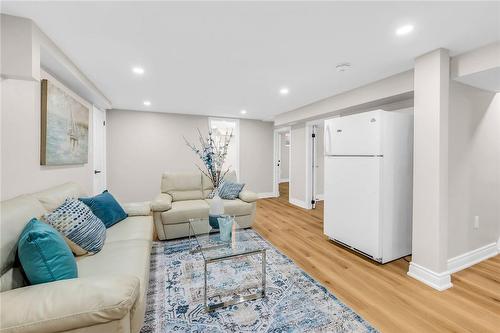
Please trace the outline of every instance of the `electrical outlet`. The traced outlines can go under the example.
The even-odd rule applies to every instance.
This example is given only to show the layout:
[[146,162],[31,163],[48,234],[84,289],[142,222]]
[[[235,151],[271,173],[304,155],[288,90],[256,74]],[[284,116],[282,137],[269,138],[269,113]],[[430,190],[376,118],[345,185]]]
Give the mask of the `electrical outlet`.
[[479,229],[479,216],[474,216],[474,228],[475,230]]

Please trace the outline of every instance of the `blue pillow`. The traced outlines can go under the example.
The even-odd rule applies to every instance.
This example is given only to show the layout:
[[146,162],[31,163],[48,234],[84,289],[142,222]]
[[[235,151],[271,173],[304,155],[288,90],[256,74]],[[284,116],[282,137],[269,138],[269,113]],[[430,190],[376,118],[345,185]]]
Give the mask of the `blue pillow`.
[[106,190],[103,193],[93,197],[85,198],[79,198],[79,200],[86,204],[92,211],[104,224],[108,228],[117,223],[127,218],[127,214],[111,194]]
[[69,247],[61,235],[51,226],[34,218],[28,222],[23,230],[18,241],[18,256],[22,267],[28,279],[31,284],[39,284],[78,277],[77,267],[75,259]]
[[233,200],[236,199],[243,188],[245,184],[241,184],[229,181],[224,181],[222,185],[219,190],[219,196],[223,199]]
[[52,212],[46,214],[42,217],[44,221],[48,223],[63,235],[71,250],[77,255],[94,254],[100,251],[104,244],[106,237],[106,228],[102,221],[96,216],[86,204],[76,199],[68,198],[56,209]]

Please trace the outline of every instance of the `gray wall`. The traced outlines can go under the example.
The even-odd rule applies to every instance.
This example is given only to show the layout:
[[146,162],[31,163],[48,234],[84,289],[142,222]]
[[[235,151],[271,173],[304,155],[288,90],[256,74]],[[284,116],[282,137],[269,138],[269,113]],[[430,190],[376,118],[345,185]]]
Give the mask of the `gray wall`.
[[70,181],[79,183],[88,194],[92,193],[93,174],[92,109],[91,105],[70,91],[48,74],[42,71],[41,76],[50,80],[89,108],[89,148],[88,163],[81,165],[55,166],[40,166],[40,132],[41,124],[40,93],[41,89],[39,81],[29,81],[10,79],[0,80],[2,98],[1,109],[1,200],[5,200],[21,194],[34,192]]
[[240,181],[246,183],[248,189],[267,196],[271,195],[273,191],[273,142],[274,128],[272,122],[265,122],[258,120],[248,120],[240,119]]
[[[200,163],[193,152],[184,144],[183,135],[191,142],[197,141],[196,127],[206,133],[208,126],[208,118],[203,116],[197,116],[135,111],[109,110],[107,114],[107,162],[108,188],[116,197],[125,202],[151,200],[159,193],[161,176],[164,171],[174,172],[197,171],[196,164]],[[273,130],[272,123],[259,121],[241,119],[240,124],[240,181],[247,184],[247,188],[259,193],[272,192],[272,173],[273,157],[272,152]]]
[[[500,94],[485,91],[453,81],[450,85],[449,140],[449,215],[448,238],[448,259],[497,241],[500,234]],[[479,216],[480,226],[476,231],[473,227],[474,216]]]
[[298,204],[306,205],[306,135],[306,129],[305,124],[292,126],[291,133],[290,161],[291,165],[290,172],[290,183],[289,187],[290,195],[290,202],[298,201]]

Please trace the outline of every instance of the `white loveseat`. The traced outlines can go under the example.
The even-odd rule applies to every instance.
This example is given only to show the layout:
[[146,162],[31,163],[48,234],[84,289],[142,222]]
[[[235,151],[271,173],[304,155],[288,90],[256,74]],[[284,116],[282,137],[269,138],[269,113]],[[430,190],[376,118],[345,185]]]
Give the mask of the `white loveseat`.
[[28,221],[58,207],[67,198],[84,196],[79,186],[73,183],[67,183],[41,192],[19,196],[1,203],[1,254],[0,333],[13,332],[93,332],[97,333],[132,332],[139,332],[144,320],[153,230],[153,221],[148,204],[130,206],[124,205],[125,210],[129,212],[128,218],[107,229],[106,241],[101,251],[95,255],[77,257],[78,278],[31,286],[27,286],[15,262],[18,237]]
[[[209,206],[211,199],[207,198],[213,187],[209,179],[200,173],[164,173],[162,177],[161,188],[161,192],[151,204],[154,217],[155,227],[160,240],[179,238],[188,236],[189,232],[187,221],[192,218],[207,218],[209,213]],[[253,192],[249,191],[244,188],[237,199],[233,200],[223,200],[224,206],[224,213],[235,216],[236,220],[240,226],[245,228],[250,227],[253,223],[255,218],[257,195]],[[236,174],[233,171],[226,176],[226,180],[236,181]]]

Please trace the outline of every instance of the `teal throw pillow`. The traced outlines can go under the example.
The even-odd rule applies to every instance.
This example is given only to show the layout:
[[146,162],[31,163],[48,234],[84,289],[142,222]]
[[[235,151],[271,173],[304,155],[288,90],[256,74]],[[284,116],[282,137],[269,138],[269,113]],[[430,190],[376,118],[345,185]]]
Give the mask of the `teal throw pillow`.
[[86,204],[92,211],[104,224],[108,228],[117,223],[127,218],[127,214],[113,196],[106,190],[103,193],[93,197],[85,198],[79,198],[79,200]]
[[18,256],[22,267],[25,273],[27,278],[31,284],[39,284],[78,277],[77,267],[75,259],[69,247],[63,238],[53,227],[34,218],[28,222],[23,230],[18,241]]

